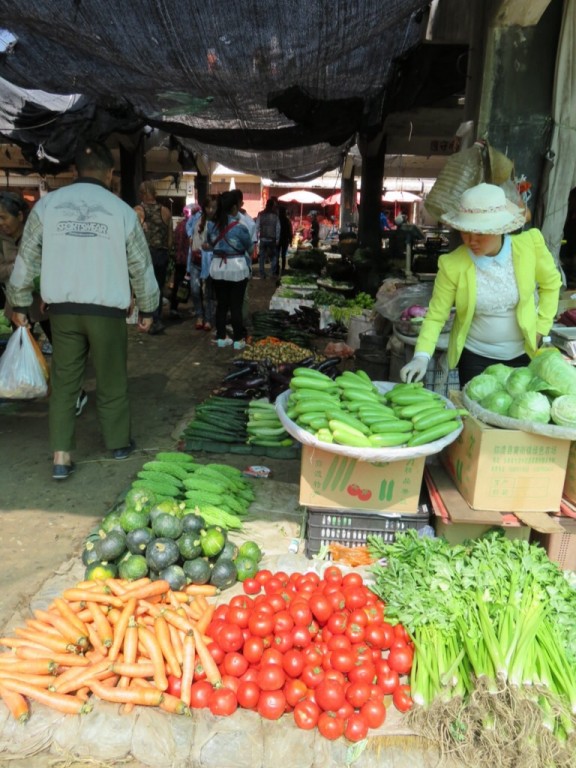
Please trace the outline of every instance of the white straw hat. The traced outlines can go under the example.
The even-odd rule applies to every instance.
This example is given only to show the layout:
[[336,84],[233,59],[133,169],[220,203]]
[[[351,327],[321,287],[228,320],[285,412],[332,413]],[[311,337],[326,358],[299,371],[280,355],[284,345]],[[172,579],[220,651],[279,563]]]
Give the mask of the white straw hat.
[[507,199],[503,190],[495,185],[482,183],[467,190],[462,194],[458,208],[442,215],[441,220],[458,231],[482,234],[492,234],[496,235],[509,233],[521,228],[526,223],[525,211]]

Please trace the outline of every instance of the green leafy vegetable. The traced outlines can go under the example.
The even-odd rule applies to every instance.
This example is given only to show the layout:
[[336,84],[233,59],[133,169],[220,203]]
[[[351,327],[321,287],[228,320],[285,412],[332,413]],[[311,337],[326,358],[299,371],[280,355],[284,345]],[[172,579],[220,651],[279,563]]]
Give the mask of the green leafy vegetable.
[[563,395],[554,400],[551,407],[551,420],[556,424],[560,426],[567,427],[576,428],[576,396],[572,395]]
[[503,364],[498,363],[488,366],[484,371],[485,374],[490,375],[497,379],[502,386],[504,387],[508,378],[514,369],[510,366]]
[[539,392],[525,392],[514,399],[509,409],[508,414],[511,418],[545,424],[550,422],[551,408],[550,403],[547,397]]
[[466,388],[466,392],[472,400],[479,401],[496,391],[502,389],[501,385],[495,377],[487,374],[480,374],[469,381]]
[[529,367],[533,375],[538,376],[562,394],[569,394],[576,395],[576,369],[568,362],[564,359],[559,351],[555,349],[548,349],[534,357]]
[[514,398],[521,394],[528,391],[534,375],[532,371],[527,367],[523,367],[519,368],[515,368],[510,374],[506,382],[505,387],[507,391]]
[[507,415],[511,404],[513,401],[513,397],[507,392],[503,390],[499,390],[490,394],[482,399],[479,404],[485,409],[497,414],[503,415]]
[[[576,594],[556,564],[551,562],[542,548],[519,539],[507,539],[498,531],[457,546],[450,546],[444,539],[421,537],[413,529],[398,534],[392,544],[375,535],[368,536],[368,549],[380,562],[372,567],[375,582],[371,588],[386,604],[386,617],[392,623],[402,622],[414,639],[416,653],[411,675],[411,688],[414,701],[425,706],[436,700],[448,701],[454,698],[469,702],[479,680],[490,693],[497,694],[505,684],[524,692],[526,699],[542,704],[542,718],[559,737],[576,724]],[[534,689],[540,693],[534,700]]]

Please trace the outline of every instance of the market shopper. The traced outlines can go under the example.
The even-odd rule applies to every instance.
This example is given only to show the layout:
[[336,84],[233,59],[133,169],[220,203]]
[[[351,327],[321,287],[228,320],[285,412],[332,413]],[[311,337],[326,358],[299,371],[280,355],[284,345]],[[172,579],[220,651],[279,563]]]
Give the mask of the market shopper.
[[214,303],[212,279],[210,275],[210,268],[212,257],[212,250],[207,240],[207,224],[214,219],[217,209],[218,199],[216,195],[208,195],[205,199],[193,230],[187,272],[189,276],[197,330],[210,331],[214,324]]
[[154,315],[154,321],[149,333],[154,334],[161,333],[165,328],[162,322],[163,298],[163,292],[168,270],[170,253],[172,247],[173,237],[172,217],[169,209],[157,202],[156,187],[152,181],[145,181],[140,184],[139,193],[141,202],[134,209],[138,215],[144,231],[149,248],[160,294],[159,299],[159,304]]
[[289,217],[285,206],[279,206],[278,213],[280,225],[279,258],[282,275],[286,270],[287,251],[291,244],[293,237],[293,230],[292,223]]
[[175,228],[173,237],[174,251],[174,268],[172,286],[169,299],[170,303],[170,312],[169,317],[173,320],[182,320],[177,308],[180,302],[185,303],[187,299],[182,296],[181,286],[186,285],[185,280],[187,272],[187,266],[190,247],[190,242],[186,230],[186,226],[190,213],[189,209],[184,208],[184,215]]
[[[245,333],[243,319],[243,304],[246,287],[251,273],[249,258],[252,246],[252,238],[247,228],[242,224],[238,215],[237,199],[232,190],[219,195],[217,210],[214,221],[208,222],[207,233],[207,248],[212,248],[213,254],[210,272],[217,304],[216,309],[216,331],[218,347],[225,347],[233,344],[234,349],[243,349],[245,345]],[[234,338],[230,339],[226,337],[226,322],[229,311],[230,312]]]
[[312,247],[317,248],[319,244],[319,223],[317,215],[315,212],[311,212],[310,217],[311,222],[310,227],[310,238]]
[[[19,193],[4,191],[0,193],[0,306],[4,311],[4,315],[11,321],[13,312],[11,306],[6,300],[6,286],[13,270],[24,228],[30,209],[27,202]],[[40,294],[35,290],[28,317],[31,326],[38,321],[50,345],[51,343],[51,333],[50,322],[46,314],[42,310]],[[49,350],[43,349],[44,354],[51,353],[51,346]]]
[[456,250],[440,257],[431,300],[417,340],[413,359],[400,370],[402,381],[419,381],[423,379],[441,331],[454,307],[455,316],[448,343],[448,364],[450,368],[458,367],[461,386],[493,363],[503,363],[513,367],[525,366],[535,354],[543,337],[548,334],[557,310],[561,280],[560,274],[539,230],[533,229],[513,235],[508,234],[522,229],[526,220],[525,211],[506,199],[504,192],[499,186],[483,183],[464,192],[457,208],[442,215],[442,220],[460,233],[463,243]]
[[13,320],[19,327],[28,325],[27,313],[33,298],[34,280],[39,274],[42,299],[47,303],[52,328],[53,348],[49,410],[50,441],[53,452],[53,479],[64,480],[76,469],[70,455],[75,446],[75,410],[89,352],[95,369],[97,392],[96,405],[105,444],[116,460],[126,459],[135,448],[131,438],[127,372],[127,315],[133,290],[140,313],[138,327],[142,332],[150,329],[159,294],[147,243],[135,212],[110,191],[114,164],[113,156],[107,146],[89,141],[78,152],[75,160],[78,178],[74,183],[50,193],[38,201],[28,217],[7,291],[7,297],[13,307]]
[[259,213],[256,221],[259,244],[258,251],[259,275],[261,279],[266,279],[266,262],[270,262],[270,271],[273,276],[278,275],[278,246],[280,241],[281,227],[280,220],[277,211],[277,202],[276,198],[272,197],[266,201],[265,209]]

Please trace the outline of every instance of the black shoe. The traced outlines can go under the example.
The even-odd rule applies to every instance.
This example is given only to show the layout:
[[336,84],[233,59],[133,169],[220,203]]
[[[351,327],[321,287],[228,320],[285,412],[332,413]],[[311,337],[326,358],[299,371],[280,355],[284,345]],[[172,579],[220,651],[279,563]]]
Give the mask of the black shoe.
[[165,326],[159,321],[155,321],[152,325],[149,331],[150,336],[151,335],[156,335],[164,332],[165,328]]
[[73,462],[68,465],[60,464],[54,464],[53,469],[52,478],[55,480],[64,480],[68,478],[75,470],[75,465]]
[[76,407],[75,414],[78,418],[81,414],[88,401],[88,398],[86,393],[82,388],[76,402]]
[[130,440],[130,444],[128,446],[112,450],[113,459],[118,460],[124,460],[128,458],[135,449],[136,445],[134,440]]

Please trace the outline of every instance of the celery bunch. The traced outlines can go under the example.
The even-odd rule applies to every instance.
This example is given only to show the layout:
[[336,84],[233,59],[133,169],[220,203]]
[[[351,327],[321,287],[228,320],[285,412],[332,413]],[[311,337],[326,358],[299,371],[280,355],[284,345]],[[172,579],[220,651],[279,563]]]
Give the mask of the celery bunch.
[[[444,539],[419,537],[416,531],[408,530],[397,535],[394,543],[386,543],[378,536],[369,537],[368,544],[372,555],[387,562],[372,566],[375,582],[371,588],[386,604],[387,620],[400,622],[409,630],[414,640],[416,651],[411,680],[412,695],[416,703],[426,706],[439,697],[446,701],[457,695],[466,700],[480,680],[494,694],[506,684],[512,689],[523,690],[534,698],[540,691],[543,716],[560,739],[572,732],[576,710],[576,593],[559,568],[549,560],[544,550],[525,541],[507,539],[499,531],[458,546],[451,546]],[[552,716],[549,705],[550,694],[560,705],[560,715]]]

